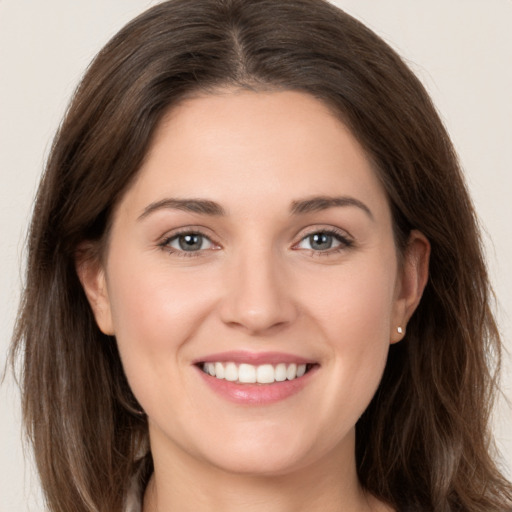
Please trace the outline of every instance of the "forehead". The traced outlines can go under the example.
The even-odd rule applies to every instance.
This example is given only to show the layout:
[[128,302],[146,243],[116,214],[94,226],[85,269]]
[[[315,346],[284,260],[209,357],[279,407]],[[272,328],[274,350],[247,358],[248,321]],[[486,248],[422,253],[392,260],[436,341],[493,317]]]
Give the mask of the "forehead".
[[296,197],[336,194],[349,194],[372,203],[377,210],[387,210],[385,193],[363,149],[348,129],[324,103],[307,94],[293,91],[263,92],[230,90],[188,99],[171,109],[160,123],[142,167],[126,198],[134,208],[144,208],[144,202],[160,200],[168,196],[209,198],[226,205],[228,210],[232,208],[254,206],[287,205]]

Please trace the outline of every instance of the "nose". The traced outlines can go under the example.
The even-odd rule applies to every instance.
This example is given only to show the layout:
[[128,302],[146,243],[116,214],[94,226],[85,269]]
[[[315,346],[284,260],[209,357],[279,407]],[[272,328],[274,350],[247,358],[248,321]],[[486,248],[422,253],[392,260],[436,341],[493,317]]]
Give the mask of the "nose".
[[229,266],[225,290],[220,307],[220,313],[222,321],[231,327],[237,328],[253,335],[274,332],[291,324],[296,318],[299,310],[293,298],[293,285],[284,270],[282,261],[269,250],[260,250],[256,253],[248,254],[241,254]]

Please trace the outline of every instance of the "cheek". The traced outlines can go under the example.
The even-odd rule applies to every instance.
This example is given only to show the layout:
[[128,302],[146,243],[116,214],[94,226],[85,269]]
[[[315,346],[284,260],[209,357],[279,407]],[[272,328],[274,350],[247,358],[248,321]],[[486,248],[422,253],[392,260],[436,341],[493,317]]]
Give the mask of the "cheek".
[[330,355],[327,359],[330,372],[333,377],[329,383],[330,389],[326,392],[325,411],[340,415],[351,411],[351,421],[355,423],[366,408],[374,394],[382,377],[389,349],[391,321],[393,315],[396,273],[392,271],[395,259],[389,258],[389,264],[382,260],[377,260],[372,264],[351,267],[349,272],[341,269],[337,279],[325,280],[322,294],[316,294],[310,302],[310,312],[317,326],[321,327]]
[[206,307],[206,297],[193,293],[182,293],[176,283],[170,289],[161,280],[153,286],[146,281],[140,286],[134,281],[131,286],[117,291],[123,294],[121,300],[114,300],[113,313],[115,331],[118,343],[138,352],[165,354],[166,350],[171,355],[175,354],[181,343],[191,336],[200,322],[201,315]]
[[386,258],[369,257],[356,262],[352,265],[341,266],[322,275],[317,274],[305,279],[303,287],[304,296],[308,290],[317,290],[307,301],[311,309],[311,314],[317,318],[319,323],[327,332],[329,339],[349,342],[349,338],[356,340],[358,345],[370,343],[377,338],[389,342],[390,324],[395,304],[396,272],[396,259],[391,255]]
[[[113,252],[110,267],[108,288],[116,339],[126,375],[133,390],[141,402],[147,404],[148,397],[138,396],[147,391],[148,383],[157,382],[168,383],[170,378],[181,379],[179,373],[170,377],[168,369],[177,367],[184,355],[182,348],[190,340],[211,308],[212,299],[203,285],[200,271],[190,274],[174,272],[165,265],[148,264],[143,257],[132,257],[116,258]],[[177,382],[171,389],[179,389],[181,383]]]

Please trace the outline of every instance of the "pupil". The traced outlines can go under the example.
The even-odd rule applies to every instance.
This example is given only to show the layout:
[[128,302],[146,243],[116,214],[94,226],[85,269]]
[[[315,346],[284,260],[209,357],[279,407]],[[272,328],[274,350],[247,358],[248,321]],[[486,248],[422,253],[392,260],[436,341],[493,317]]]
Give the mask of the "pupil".
[[318,233],[310,236],[310,244],[313,249],[329,249],[332,245],[332,235],[324,233]]
[[190,235],[182,235],[179,239],[179,244],[181,249],[187,251],[195,250],[199,250],[202,244],[201,235],[192,234]]

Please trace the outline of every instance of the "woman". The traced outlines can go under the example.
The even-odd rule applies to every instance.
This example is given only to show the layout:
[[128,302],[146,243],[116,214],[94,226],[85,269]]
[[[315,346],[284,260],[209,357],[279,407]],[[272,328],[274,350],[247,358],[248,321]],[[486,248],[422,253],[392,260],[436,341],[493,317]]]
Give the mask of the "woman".
[[500,351],[499,337],[489,306],[489,287],[474,213],[449,139],[422,86],[392,50],[372,32],[336,8],[321,1],[174,0],[160,4],[130,23],[102,50],[84,77],[58,134],[39,190],[30,235],[27,285],[16,329],[14,351],[24,349],[23,391],[25,419],[50,510],[292,510],[511,510],[512,491],[488,454],[488,408],[495,386],[487,355]]

